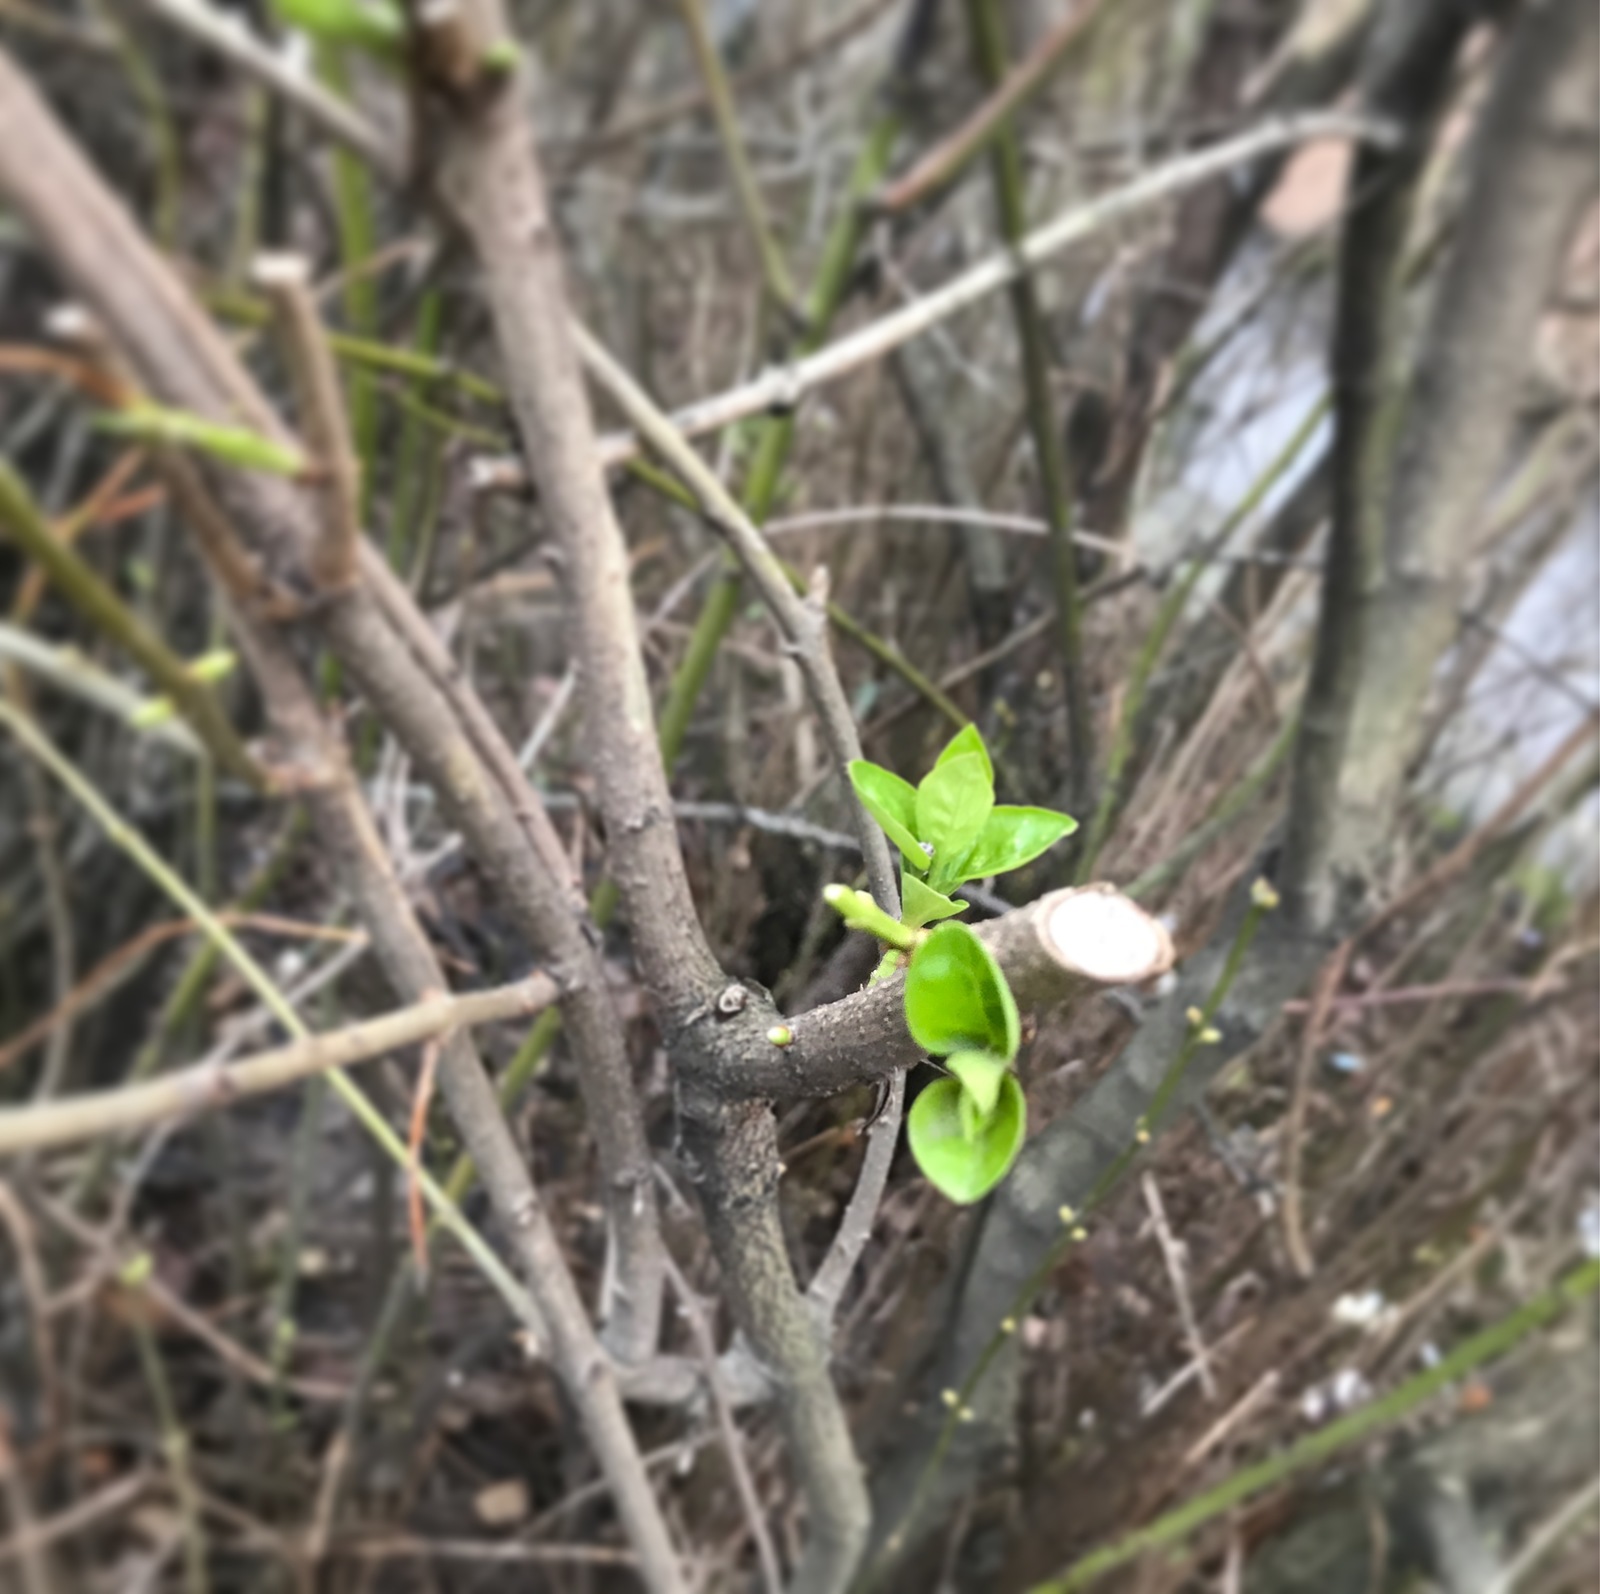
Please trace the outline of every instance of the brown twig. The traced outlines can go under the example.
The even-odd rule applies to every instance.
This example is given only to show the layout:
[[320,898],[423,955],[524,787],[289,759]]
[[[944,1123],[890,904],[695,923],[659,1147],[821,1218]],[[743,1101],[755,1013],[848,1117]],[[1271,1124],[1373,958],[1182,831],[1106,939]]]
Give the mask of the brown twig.
[[322,507],[322,534],[312,554],[312,573],[324,590],[342,590],[356,578],[360,540],[360,462],[352,440],[347,409],[337,368],[312,293],[310,263],[301,255],[279,253],[257,257],[251,275],[270,303],[280,346],[293,377],[300,419],[317,472],[316,492]]
[[0,1155],[63,1145],[140,1128],[232,1104],[238,1100],[272,1091],[330,1069],[344,1068],[435,1037],[449,1029],[534,1015],[557,999],[557,988],[546,976],[538,975],[487,991],[454,996],[438,995],[382,1017],[261,1053],[220,1068],[203,1064],[143,1083],[0,1112]]
[[[194,933],[198,926],[190,919],[178,919],[152,925],[97,963],[76,984],[66,997],[0,1048],[0,1073],[44,1040],[64,1021],[81,1015],[118,987],[154,949],[168,941]],[[244,928],[295,939],[349,941],[365,939],[360,932],[293,920],[278,915],[248,912],[219,912],[218,920],[232,928]]]
[[1010,69],[982,103],[956,129],[928,151],[907,172],[883,188],[873,199],[874,208],[890,215],[905,211],[956,179],[979,154],[1005,134],[1016,111],[1046,84],[1054,71],[1065,62],[1073,45],[1082,41],[1105,8],[1104,0],[1082,0],[1040,39],[1028,56]]
[[418,1176],[426,1131],[428,1109],[431,1102],[439,1055],[439,1043],[436,1035],[430,1038],[423,1050],[422,1064],[415,1089],[409,1123],[408,1148],[410,1167],[408,1178],[408,1217],[415,1261],[419,1280],[426,1280],[428,1264],[427,1229],[421,1186]]
[[1218,1397],[1216,1381],[1211,1369],[1210,1357],[1196,1318],[1178,1243],[1172,1233],[1158,1185],[1153,1174],[1146,1170],[1141,1177],[1141,1186],[1176,1300],[1186,1339],[1190,1347],[1199,1380],[1207,1400],[1215,1402]]
[[719,1367],[715,1343],[705,1309],[674,1260],[667,1258],[667,1273],[689,1327],[707,1384],[724,1449],[746,1519],[768,1594],[782,1594],[783,1578],[759,1494],[750,1473],[744,1443]]
[[260,791],[270,782],[204,684],[195,678],[162,640],[141,623],[109,586],[70,548],[51,532],[18,475],[7,465],[0,463],[0,519],[24,553],[44,570],[61,593],[85,618],[139,664],[161,690],[167,694],[220,766]]
[[[717,431],[757,414],[792,411],[805,395],[888,355],[896,348],[1000,290],[1074,244],[1141,211],[1268,154],[1322,139],[1346,139],[1387,146],[1395,130],[1386,122],[1331,112],[1272,119],[1210,148],[1173,159],[1118,188],[1068,210],[1031,231],[1017,248],[992,255],[942,286],[849,333],[809,355],[671,413],[672,424],[687,438]],[[527,486],[527,473],[516,459],[479,460],[474,481],[481,491],[520,491]],[[601,462],[610,468],[638,455],[643,441],[630,433],[618,433],[597,440]]]
[[708,518],[723,533],[771,611],[797,661],[830,748],[837,773],[849,793],[873,895],[886,912],[897,917],[899,909],[897,874],[884,833],[856,798],[849,781],[848,763],[861,757],[861,745],[846,695],[827,648],[826,621],[821,609],[796,594],[781,565],[756,526],[668,418],[633,379],[583,328],[574,326],[574,343],[587,370],[630,420],[650,448],[680,476],[699,501]]

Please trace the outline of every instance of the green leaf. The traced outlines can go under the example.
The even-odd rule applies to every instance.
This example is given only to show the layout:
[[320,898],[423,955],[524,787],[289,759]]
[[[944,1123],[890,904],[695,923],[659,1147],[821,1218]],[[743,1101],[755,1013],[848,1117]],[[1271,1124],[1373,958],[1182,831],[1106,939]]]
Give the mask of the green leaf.
[[902,899],[902,922],[908,927],[919,928],[934,921],[962,913],[968,905],[933,890],[908,870],[903,870],[901,883]]
[[1011,1060],[1020,1044],[1020,1024],[1015,1001],[994,958],[970,928],[958,923],[946,923],[932,929],[911,954],[903,1002],[908,1029],[918,1045],[937,1056],[965,1050],[982,1050]]
[[404,19],[399,9],[385,0],[274,0],[275,9],[284,23],[326,43],[349,45],[382,55],[397,54],[404,36]]
[[851,760],[848,768],[851,782],[862,804],[883,829],[911,866],[920,873],[927,869],[928,855],[919,844],[916,823],[917,790],[901,777],[869,760]]
[[992,761],[976,724],[968,723],[947,744],[936,761],[936,766],[961,756],[974,753],[982,759],[992,788],[994,777]]
[[993,788],[986,755],[964,753],[939,763],[922,781],[915,793],[915,830],[919,840],[933,847],[929,870],[929,884],[941,890],[957,882],[962,861],[983,830],[993,805]]
[[1014,1074],[1003,1074],[995,1108],[977,1127],[969,1139],[970,1108],[964,1116],[962,1102],[967,1099],[962,1082],[953,1078],[939,1079],[919,1093],[908,1115],[908,1138],[912,1153],[925,1176],[945,1197],[958,1204],[974,1203],[994,1188],[1009,1171],[1025,1139],[1026,1103]]
[[1014,870],[1031,861],[1077,829],[1077,820],[1066,814],[1038,807],[996,806],[991,812],[978,839],[962,865],[963,879],[980,879]]
[[227,463],[281,475],[302,475],[307,463],[298,450],[243,427],[217,424],[189,412],[141,403],[101,417],[98,425],[106,431],[138,440],[198,449]]
[[974,1051],[959,1051],[946,1058],[946,1065],[963,1086],[966,1094],[971,1098],[981,1119],[986,1119],[994,1110],[1009,1065],[1005,1059],[986,1052]]

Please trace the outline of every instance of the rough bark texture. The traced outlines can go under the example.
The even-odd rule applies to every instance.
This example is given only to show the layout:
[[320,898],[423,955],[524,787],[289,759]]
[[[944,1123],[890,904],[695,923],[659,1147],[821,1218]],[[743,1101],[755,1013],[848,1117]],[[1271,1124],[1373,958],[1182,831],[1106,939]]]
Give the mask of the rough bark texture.
[[1399,416],[1404,298],[1403,266],[1413,207],[1438,119],[1446,102],[1454,58],[1476,9],[1464,0],[1429,0],[1420,6],[1389,6],[1374,34],[1366,70],[1367,98],[1374,110],[1398,118],[1407,136],[1394,151],[1362,150],[1353,166],[1349,189],[1353,203],[1342,237],[1331,367],[1335,420],[1331,476],[1333,512],[1314,655],[1296,750],[1283,884],[1290,915],[1329,924],[1337,906],[1333,878],[1327,866],[1338,816],[1335,796],[1351,739],[1350,729],[1370,627],[1371,606],[1381,577],[1385,536],[1385,490]]
[[1342,828],[1335,863],[1358,862],[1382,837],[1417,736],[1434,666],[1455,629],[1472,529],[1505,461],[1516,397],[1526,374],[1538,321],[1577,225],[1600,188],[1600,10],[1586,0],[1548,0],[1531,8],[1516,32],[1476,137],[1473,185],[1458,225],[1452,267],[1441,282],[1406,405],[1404,435],[1396,456],[1381,577],[1349,733],[1351,753],[1338,786]]

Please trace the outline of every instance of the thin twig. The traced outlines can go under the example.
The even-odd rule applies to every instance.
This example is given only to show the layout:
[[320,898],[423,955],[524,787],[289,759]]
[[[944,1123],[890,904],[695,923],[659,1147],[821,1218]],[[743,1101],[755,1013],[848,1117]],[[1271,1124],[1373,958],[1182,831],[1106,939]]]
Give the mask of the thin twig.
[[743,1441],[719,1367],[715,1343],[705,1309],[674,1260],[669,1255],[665,1267],[695,1343],[710,1394],[725,1453],[757,1553],[768,1594],[781,1594],[783,1587],[782,1571],[768,1528],[760,1496],[749,1470]]
[[867,1130],[867,1150],[856,1184],[829,1249],[807,1289],[808,1300],[825,1333],[831,1327],[845,1289],[872,1232],[898,1144],[904,1106],[905,1072],[897,1071],[890,1075],[882,1109]]
[[314,127],[356,153],[392,182],[402,180],[405,168],[395,143],[343,101],[334,96],[292,60],[256,36],[237,13],[224,13],[203,0],[138,0],[149,11],[220,56],[297,108]]
[[678,0],[678,6],[708,101],[741,212],[757,253],[768,294],[781,310],[793,312],[799,306],[795,288],[777,241],[759,182],[750,163],[735,103],[717,46],[707,22],[704,0]]
[[0,663],[19,666],[35,677],[108,714],[130,729],[143,733],[192,760],[204,756],[202,746],[184,721],[167,716],[144,723],[156,701],[107,671],[74,646],[51,644],[18,627],[0,620]]
[[13,1537],[0,1545],[0,1561],[5,1560],[7,1550],[20,1564],[23,1594],[56,1594],[56,1583],[49,1563],[44,1554],[45,1541],[34,1514],[31,1493],[9,1433],[9,1419],[5,1410],[0,1410],[0,1498],[4,1499],[13,1527]]
[[0,519],[24,553],[46,572],[63,596],[98,629],[136,661],[171,700],[221,766],[256,789],[266,789],[269,781],[203,682],[195,678],[161,638],[148,629],[84,561],[49,529],[22,481],[9,466],[0,461]]
[[312,571],[321,586],[332,591],[346,588],[355,578],[361,534],[361,463],[352,440],[350,420],[333,355],[312,293],[310,264],[302,255],[279,253],[257,257],[251,275],[272,306],[279,343],[294,380],[301,424],[318,472],[317,494],[322,508],[322,536],[312,554]]
[[[146,1311],[137,1308],[125,1315],[133,1333],[153,1405],[177,1504],[184,1551],[185,1583],[188,1594],[206,1594],[209,1589],[208,1546],[202,1519],[199,1495],[191,1462],[193,1445],[180,1417],[163,1356]],[[154,1267],[149,1253],[140,1253],[122,1269],[118,1282],[132,1293],[140,1294]]]
[[[672,413],[671,422],[685,437],[696,437],[761,413],[785,415],[809,392],[854,372],[1008,285],[1070,246],[1154,204],[1170,199],[1266,154],[1326,138],[1386,144],[1394,137],[1389,123],[1342,113],[1316,113],[1268,120],[1249,131],[1200,152],[1179,157],[1106,194],[1068,210],[1028,234],[1017,248],[992,255],[937,289],[798,360]],[[474,476],[481,489],[518,490],[527,482],[524,470],[515,460],[480,461]],[[641,451],[642,439],[626,433],[604,436],[598,445],[604,465],[617,466]]]
[[1581,1485],[1548,1516],[1535,1527],[1513,1560],[1506,1565],[1486,1594],[1510,1594],[1523,1587],[1528,1576],[1545,1556],[1600,1503],[1600,1476]]
[[873,208],[888,215],[902,212],[952,182],[987,147],[1007,134],[1016,111],[1044,86],[1056,69],[1064,63],[1072,46],[1084,39],[1104,7],[1103,0],[1083,0],[1042,37],[1028,56],[1009,70],[988,96],[959,127],[933,147],[905,173],[874,196]]
[[751,576],[797,659],[840,777],[849,789],[872,893],[884,910],[897,917],[899,901],[897,876],[884,833],[860,803],[849,783],[848,764],[862,756],[859,736],[841,682],[826,645],[826,630],[822,614],[795,593],[782,567],[753,522],[673,424],[623,368],[582,327],[574,326],[574,342],[584,365],[657,453],[683,480],[699,500],[705,513],[727,538],[747,573]]
[[[284,1028],[299,1040],[311,1039],[303,1022],[256,960],[153,850],[139,833],[124,823],[95,788],[34,725],[0,701],[0,723],[59,779],[109,835],[219,946]],[[423,1172],[419,1176],[426,1196],[440,1220],[466,1250],[518,1319],[539,1341],[544,1339],[544,1322],[537,1306],[473,1225],[431,1177]],[[329,1077],[336,1092],[399,1167],[407,1166],[405,1147],[363,1091],[343,1073],[335,1071]]]
[[204,1063],[145,1082],[0,1112],[0,1155],[62,1145],[128,1131],[222,1107],[336,1069],[342,1069],[433,1038],[452,1028],[485,1024],[537,1014],[557,999],[559,992],[548,976],[535,975],[512,984],[458,996],[441,995],[376,1019],[313,1036],[221,1066]]
[[1214,1402],[1218,1397],[1217,1385],[1211,1369],[1209,1355],[1196,1318],[1179,1247],[1171,1231],[1159,1188],[1153,1174],[1147,1171],[1142,1175],[1141,1186],[1167,1270],[1198,1376],[1207,1399]]
[[[1094,724],[1082,661],[1081,608],[1073,530],[1075,510],[1074,493],[1052,387],[1045,324],[1031,274],[1023,270],[1008,286],[1024,381],[1026,412],[1040,496],[1050,529],[1051,568],[1068,735],[1069,765],[1067,788],[1080,811],[1091,802],[1095,779]],[[1011,117],[1004,110],[993,119],[990,163],[1001,234],[1008,248],[1019,251],[1026,235],[1027,215],[1020,147]],[[999,98],[1008,55],[998,0],[967,0],[968,32],[977,69]],[[1056,33],[1069,42],[1079,31],[1064,24]],[[1095,13],[1092,2],[1073,14],[1070,22]]]

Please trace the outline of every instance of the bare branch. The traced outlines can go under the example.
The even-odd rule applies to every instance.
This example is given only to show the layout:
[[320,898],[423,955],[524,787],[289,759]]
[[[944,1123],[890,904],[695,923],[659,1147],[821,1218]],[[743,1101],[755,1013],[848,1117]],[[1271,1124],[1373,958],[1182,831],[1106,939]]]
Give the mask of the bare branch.
[[[369,542],[362,542],[362,583],[344,595],[312,607],[306,616],[359,683],[376,711],[414,757],[563,992],[561,1011],[583,1063],[579,1076],[603,1171],[618,1244],[620,1282],[607,1329],[621,1358],[638,1359],[654,1351],[662,1287],[658,1213],[650,1159],[624,1038],[564,854],[498,730],[404,589]],[[0,188],[101,321],[146,385],[163,400],[214,420],[247,421],[265,436],[284,440],[284,428],[224,337],[196,305],[173,270],[149,245],[9,61],[0,55]],[[254,611],[271,597],[274,613],[297,613],[296,595],[313,589],[308,565],[320,533],[301,491],[281,477],[234,470],[215,473],[222,516],[191,504],[190,517],[213,556],[228,548],[240,563],[228,524],[250,538],[260,571],[233,570],[229,590],[253,583],[241,607]]]
[[807,1289],[808,1301],[825,1333],[835,1318],[842,1295],[871,1234],[891,1168],[903,1117],[906,1074],[899,1070],[888,1077],[883,1108],[867,1129],[867,1150],[857,1181],[830,1247]]
[[[1324,139],[1347,139],[1385,147],[1394,141],[1394,128],[1384,121],[1338,113],[1319,113],[1267,120],[1247,132],[1202,151],[1177,158],[1112,191],[1067,211],[1028,234],[1016,249],[995,254],[944,285],[787,366],[773,368],[746,383],[672,413],[672,423],[686,438],[716,431],[756,414],[789,412],[808,393],[873,362],[1011,283],[1072,245],[1144,209],[1273,152]],[[476,480],[481,490],[515,491],[526,485],[526,474],[515,460],[479,461]],[[641,438],[617,433],[599,440],[601,462],[611,467],[635,456],[642,446]]]
[[700,502],[708,518],[724,534],[776,620],[799,665],[853,809],[873,895],[886,912],[899,916],[897,875],[884,833],[856,798],[849,780],[848,763],[862,756],[860,741],[844,690],[827,648],[825,616],[795,593],[784,570],[756,526],[665,415],[622,367],[582,327],[574,326],[574,341],[585,366],[632,422],[644,440],[684,481]]
[[508,986],[456,996],[442,995],[378,1018],[219,1066],[202,1064],[133,1085],[0,1112],[0,1155],[39,1149],[135,1130],[172,1119],[226,1107],[241,1099],[272,1092],[321,1072],[360,1063],[457,1028],[534,1015],[557,999],[557,988],[546,976],[536,975]]
[[[1022,1010],[1056,1008],[1093,989],[1142,983],[1163,974],[1172,963],[1173,945],[1165,928],[1110,885],[1098,884],[1054,892],[1027,906],[973,928],[997,960]],[[793,1038],[789,1044],[741,1054],[725,1071],[715,1070],[713,1084],[730,1099],[757,1097],[789,1098],[830,1093],[878,1080],[916,1063],[923,1055],[905,1030],[901,974],[844,999],[784,1021]]]
[[404,178],[404,165],[397,150],[376,127],[250,30],[242,16],[222,12],[204,0],[138,0],[148,11],[212,51],[298,109],[312,126],[352,150],[388,179],[397,182]]
[[251,275],[271,305],[281,348],[294,380],[300,420],[318,473],[318,494],[322,504],[322,534],[312,555],[312,573],[322,588],[339,591],[355,580],[360,546],[360,464],[351,437],[348,416],[337,370],[313,296],[309,263],[302,255],[276,254],[257,257]]

